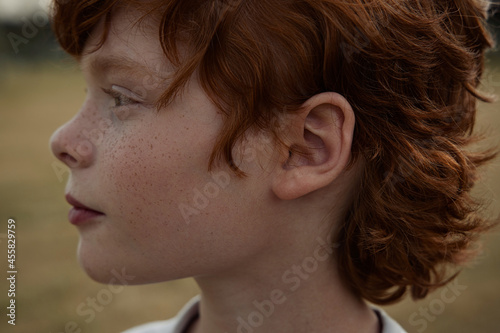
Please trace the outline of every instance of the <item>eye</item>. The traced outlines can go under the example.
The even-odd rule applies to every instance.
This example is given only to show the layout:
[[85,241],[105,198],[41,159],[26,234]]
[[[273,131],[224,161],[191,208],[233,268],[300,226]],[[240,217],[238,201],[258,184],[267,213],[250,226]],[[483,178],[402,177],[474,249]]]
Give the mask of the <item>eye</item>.
[[138,100],[133,97],[135,94],[125,88],[113,85],[111,89],[107,89],[103,88],[102,90],[108,95],[114,99],[114,103],[113,107],[118,108],[116,107],[120,107],[132,105],[140,103]]

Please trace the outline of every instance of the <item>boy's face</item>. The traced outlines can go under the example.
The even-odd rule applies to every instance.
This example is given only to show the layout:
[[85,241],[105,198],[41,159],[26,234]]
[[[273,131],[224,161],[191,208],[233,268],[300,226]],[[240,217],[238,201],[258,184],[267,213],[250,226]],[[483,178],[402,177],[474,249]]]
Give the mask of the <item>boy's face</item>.
[[[269,202],[273,200],[268,187],[268,174],[262,170],[257,162],[247,158],[248,162],[242,169],[250,175],[245,179],[235,178],[228,168],[218,168],[211,173],[207,171],[209,157],[222,124],[222,118],[195,80],[191,80],[181,96],[159,111],[153,106],[168,84],[163,79],[171,74],[157,38],[157,26],[147,26],[148,20],[134,26],[137,15],[118,11],[114,14],[110,32],[104,45],[98,51],[82,56],[81,65],[87,85],[87,97],[79,112],[52,136],[51,145],[55,155],[72,168],[66,192],[83,205],[102,214],[94,214],[84,209],[78,209],[80,220],[70,216],[77,225],[81,236],[78,252],[80,262],[89,275],[98,281],[110,282],[112,269],[120,271],[125,268],[127,273],[136,277],[132,283],[144,283],[212,273],[245,262],[265,253],[272,244],[271,240],[280,230],[279,223],[266,223],[271,215]],[[98,27],[86,46],[88,51],[100,41],[102,27]],[[259,146],[255,143],[253,152],[259,152]]]

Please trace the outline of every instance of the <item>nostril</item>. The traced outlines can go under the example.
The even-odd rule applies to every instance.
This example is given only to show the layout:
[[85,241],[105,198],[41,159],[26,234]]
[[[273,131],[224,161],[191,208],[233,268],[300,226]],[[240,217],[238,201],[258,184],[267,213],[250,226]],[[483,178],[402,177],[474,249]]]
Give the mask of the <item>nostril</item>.
[[60,154],[60,160],[67,164],[67,165],[71,167],[72,166],[77,164],[78,162],[73,156],[65,152],[61,153]]

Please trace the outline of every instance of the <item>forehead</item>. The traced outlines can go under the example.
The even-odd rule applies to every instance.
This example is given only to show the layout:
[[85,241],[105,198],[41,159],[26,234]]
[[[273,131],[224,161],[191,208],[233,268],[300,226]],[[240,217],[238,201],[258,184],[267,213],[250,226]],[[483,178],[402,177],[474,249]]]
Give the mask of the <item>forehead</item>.
[[[129,7],[127,8],[117,8],[113,10],[108,29],[105,26],[104,19],[96,26],[87,42],[82,56],[80,60],[80,64],[83,70],[91,71],[97,73],[101,73],[112,70],[126,70],[134,74],[147,74],[143,71],[150,73],[159,73],[167,69],[168,62],[163,52],[159,39],[157,21],[151,16],[144,16],[137,10]],[[104,43],[100,45],[104,34],[106,34]]]

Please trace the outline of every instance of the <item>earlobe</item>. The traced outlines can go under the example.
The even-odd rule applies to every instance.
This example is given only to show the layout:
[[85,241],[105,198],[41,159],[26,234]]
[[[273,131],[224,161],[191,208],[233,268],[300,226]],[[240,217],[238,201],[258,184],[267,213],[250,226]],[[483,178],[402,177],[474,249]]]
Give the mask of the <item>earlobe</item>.
[[273,191],[277,197],[283,200],[292,200],[329,185],[338,178],[345,169],[349,161],[354,130],[355,119],[353,110],[345,98],[337,93],[325,92],[314,96],[305,102],[299,113],[293,115],[292,123],[287,137],[290,142],[290,146],[301,147],[301,153],[292,150],[287,160],[277,172],[273,181]]

